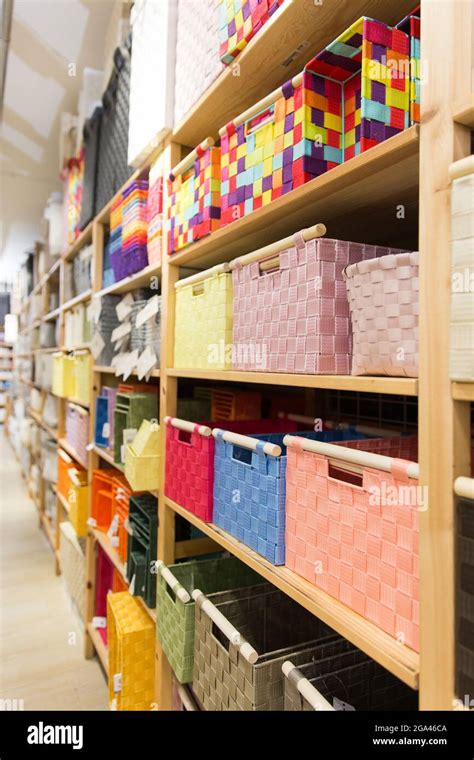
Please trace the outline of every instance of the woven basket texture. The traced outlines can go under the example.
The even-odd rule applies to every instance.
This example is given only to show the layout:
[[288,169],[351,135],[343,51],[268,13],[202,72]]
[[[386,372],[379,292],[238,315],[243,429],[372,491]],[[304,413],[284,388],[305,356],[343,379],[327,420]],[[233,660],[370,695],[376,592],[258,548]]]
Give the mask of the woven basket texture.
[[200,606],[196,604],[195,631],[195,651],[193,688],[199,701],[206,710],[282,710],[284,702],[284,677],[282,671],[282,663],[289,658],[295,666],[311,660],[313,650],[321,644],[335,640],[336,633],[284,594],[269,584],[263,584],[218,605],[218,609],[227,619],[256,650],[260,656],[253,666],[243,658],[238,648],[222,635]]
[[129,501],[129,520],[130,534],[128,539],[127,556],[127,577],[130,582],[135,574],[135,583],[134,594],[141,596],[149,607],[153,607],[156,602],[156,573],[151,570],[157,558],[158,505],[157,500],[151,493],[131,495]]
[[68,522],[62,522],[60,525],[60,553],[61,573],[64,579],[67,590],[82,618],[84,618],[85,604],[85,590],[86,586],[85,577],[85,558],[72,525]]
[[[193,678],[194,656],[195,602],[183,603],[174,593],[176,589],[171,589],[160,573],[157,582],[156,608],[157,618],[157,636],[178,680],[182,683],[191,682]],[[215,605],[229,598],[234,598],[235,589],[252,586],[263,582],[259,576],[235,557],[210,560],[194,561],[173,565],[169,568],[181,586],[191,595],[193,589],[200,589]]]
[[78,459],[81,465],[87,466],[88,460],[88,455],[87,446],[89,442],[89,413],[84,409],[72,404],[66,404],[66,419],[65,424],[66,438],[78,455]]
[[222,370],[231,369],[230,357],[226,356],[225,347],[232,343],[232,278],[230,273],[214,273],[200,282],[181,286],[176,289],[174,361],[176,367]]
[[82,352],[74,355],[73,364],[73,371],[74,383],[73,396],[84,403],[89,403],[90,399],[90,383],[91,361],[91,356],[89,352]]
[[381,375],[418,377],[418,326],[419,304],[418,252],[406,252],[361,262],[347,268],[343,274],[346,282],[353,334],[353,350],[352,375]]
[[459,499],[458,508],[457,566],[457,630],[456,653],[456,694],[463,701],[466,694],[472,695],[474,684],[474,508],[474,501],[463,498]]
[[[154,698],[155,656],[153,623],[138,601],[127,592],[111,593],[107,599],[107,615],[109,658],[109,700],[111,704],[116,699],[116,710],[151,710]],[[114,692],[114,674],[121,674],[121,691]]]
[[269,19],[278,8],[283,4],[284,0],[219,0],[219,51],[222,62],[226,64],[231,64],[241,51]]
[[74,362],[72,356],[64,353],[53,354],[52,381],[52,393],[60,397],[73,396],[75,388],[74,371]]
[[97,178],[98,158],[100,139],[100,134],[102,119],[102,109],[99,105],[85,123],[83,132],[84,144],[84,170],[79,228],[83,230],[93,218],[95,213],[96,192]]
[[143,420],[148,419],[158,418],[158,396],[151,393],[122,393],[118,392],[116,398],[114,412],[114,461],[121,464],[121,448],[123,444],[123,431],[126,429],[134,429],[138,430]]
[[233,332],[234,354],[233,369],[257,371],[338,374],[349,374],[351,365],[351,333],[349,308],[343,276],[343,268],[351,263],[391,253],[391,249],[323,238],[305,241],[299,232],[295,237],[295,245],[279,253],[279,267],[276,271],[260,272],[259,261],[233,269],[234,317]]
[[345,476],[343,471],[332,471],[327,457],[291,447],[288,450],[286,516],[286,544],[285,565],[413,649],[419,650],[419,593],[418,500],[417,482],[406,475],[407,461],[393,458],[391,474],[364,466],[361,475]]
[[451,190],[451,239],[452,291],[451,312],[450,375],[452,379],[460,381],[474,381],[474,353],[472,349],[474,342],[474,313],[473,280],[472,272],[474,268],[474,173],[453,180]]

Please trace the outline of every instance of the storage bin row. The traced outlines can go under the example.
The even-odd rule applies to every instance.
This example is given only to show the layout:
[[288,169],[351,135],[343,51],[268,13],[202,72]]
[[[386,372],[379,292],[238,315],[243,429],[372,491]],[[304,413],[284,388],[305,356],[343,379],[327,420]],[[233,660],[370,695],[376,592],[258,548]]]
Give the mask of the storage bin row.
[[[157,613],[157,632],[159,640],[179,682],[192,684],[197,699],[205,710],[251,710],[356,709],[360,710],[416,709],[416,694],[334,631],[233,557],[181,563],[169,567],[158,562]],[[311,689],[299,689],[303,675],[312,680]]]
[[318,224],[269,246],[180,281],[176,283],[174,366],[180,368],[333,374],[418,376],[418,321],[419,305],[418,254],[384,247],[324,238],[325,226]]
[[53,354],[52,378],[52,393],[57,396],[63,398],[71,397],[87,405],[90,399],[90,382],[91,360],[89,351],[85,350],[81,350],[70,353],[62,352],[57,352]]
[[413,14],[398,25],[406,31],[363,16],[310,61],[301,73],[220,129],[220,148],[209,137],[174,168],[169,177],[168,236],[168,252],[172,254],[224,225],[235,221],[407,128],[418,116],[420,71],[419,18]]
[[291,430],[291,420],[244,422],[245,435],[239,422],[222,430],[167,417],[165,495],[205,521],[211,521],[275,565],[284,564],[412,648],[418,650],[419,614],[418,511],[424,508],[424,493],[418,488],[417,441],[416,436],[398,436],[390,432],[376,438],[357,428],[330,429],[286,435],[267,430]]
[[65,435],[66,439],[75,453],[79,463],[87,468],[88,458],[88,454],[87,447],[89,443],[89,431],[90,419],[89,412],[81,406],[69,402],[66,404]]

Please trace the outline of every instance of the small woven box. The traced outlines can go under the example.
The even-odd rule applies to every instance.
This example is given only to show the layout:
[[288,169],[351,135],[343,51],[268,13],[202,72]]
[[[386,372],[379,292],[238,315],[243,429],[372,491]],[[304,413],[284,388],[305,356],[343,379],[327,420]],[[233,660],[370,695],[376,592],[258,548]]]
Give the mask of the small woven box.
[[76,453],[79,463],[86,468],[88,463],[88,455],[87,446],[89,442],[89,414],[87,410],[78,405],[69,402],[66,406],[66,417],[65,426],[66,438]]
[[157,490],[159,485],[160,442],[159,433],[159,425],[144,419],[132,443],[127,445],[125,455],[125,475],[132,490],[137,491]]
[[419,303],[418,252],[405,252],[364,261],[348,266],[343,273],[346,282],[353,334],[353,350],[352,375],[381,375],[418,377],[418,327]]
[[190,594],[198,587],[216,604],[229,598],[235,594],[233,590],[256,585],[264,581],[261,577],[234,557],[220,559],[186,562],[167,567],[160,561],[157,583],[156,611],[157,615],[157,635],[179,682],[184,683],[192,681],[193,676],[194,658],[195,604]]
[[52,393],[57,396],[62,397],[73,396],[75,391],[74,368],[74,364],[72,355],[61,352],[53,353],[52,382]]
[[62,522],[60,525],[60,555],[61,573],[66,585],[67,590],[81,617],[84,618],[85,604],[85,590],[86,586],[85,573],[85,559],[84,554],[73,527],[70,522]]

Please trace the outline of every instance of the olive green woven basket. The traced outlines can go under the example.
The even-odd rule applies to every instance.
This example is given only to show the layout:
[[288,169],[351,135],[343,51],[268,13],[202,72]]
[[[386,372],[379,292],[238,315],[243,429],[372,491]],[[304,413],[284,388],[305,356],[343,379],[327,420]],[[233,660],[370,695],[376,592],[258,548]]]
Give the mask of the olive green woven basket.
[[174,564],[169,567],[158,561],[157,586],[157,636],[179,682],[184,684],[193,680],[194,653],[195,604],[191,596],[193,590],[199,589],[217,604],[229,598],[238,589],[264,583],[262,577],[234,557]]

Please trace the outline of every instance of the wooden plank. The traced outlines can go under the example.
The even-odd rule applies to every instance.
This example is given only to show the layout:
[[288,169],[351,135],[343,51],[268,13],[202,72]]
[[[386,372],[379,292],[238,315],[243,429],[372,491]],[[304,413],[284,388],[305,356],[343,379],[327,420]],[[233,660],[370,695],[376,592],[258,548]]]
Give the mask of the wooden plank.
[[418,381],[413,378],[383,377],[340,375],[317,375],[232,371],[181,369],[169,368],[165,371],[168,377],[183,378],[192,378],[202,380],[215,380],[226,382],[252,383],[310,388],[329,389],[398,395],[417,396]]
[[[93,367],[95,372],[101,374],[111,374],[115,375],[115,368],[106,366],[97,365]],[[160,370],[157,369],[152,371],[150,376],[155,378],[160,377]],[[137,370],[133,370],[131,374],[133,376],[137,376]]]
[[67,500],[64,496],[63,494],[58,491],[57,493],[57,497],[60,504],[66,512],[67,513],[69,514],[70,508],[69,502]]
[[121,294],[140,287],[151,287],[158,291],[158,281],[161,270],[161,265],[151,264],[142,270],[111,285],[98,291],[97,295],[101,297],[110,294]]
[[[391,233],[396,209],[402,197],[405,210],[404,229],[408,227],[411,234],[406,233],[407,239],[416,242],[418,199],[418,163],[419,129],[414,125],[408,129],[282,196],[271,203],[223,227],[172,256],[171,260],[174,265],[207,268],[232,259],[279,240],[299,230],[321,222],[327,226],[327,237],[382,244],[393,245]],[[387,209],[392,212],[387,226]]]
[[463,101],[456,104],[454,108],[454,121],[471,129],[474,129],[474,93],[471,92]]
[[103,550],[107,555],[124,580],[126,580],[125,567],[118,554],[112,546],[109,536],[102,531],[92,528],[90,531],[95,539],[100,545]]
[[108,649],[103,640],[98,630],[93,627],[92,623],[87,623],[86,627],[88,635],[97,654],[100,662],[107,676],[108,676]]
[[420,708],[424,710],[452,710],[454,695],[455,618],[454,614],[455,554],[454,538],[455,522],[453,480],[459,470],[459,436],[464,423],[456,420],[449,373],[451,276],[451,234],[449,165],[469,153],[470,148],[468,131],[453,122],[451,104],[460,100],[470,91],[471,56],[470,46],[471,4],[450,0],[440,3],[435,0],[422,0],[421,47],[425,61],[429,67],[429,77],[421,89],[420,175],[420,325],[419,440],[420,484],[428,489],[429,509],[420,513],[420,577],[422,582],[420,616],[421,654],[420,689]]
[[221,551],[221,546],[211,539],[207,538],[197,538],[175,543],[175,560],[199,556]]
[[93,222],[90,222],[84,230],[80,234],[64,255],[61,257],[63,262],[71,260],[81,249],[84,246],[91,242],[92,236],[92,228]]
[[[84,466],[83,462],[78,454],[72,446],[65,437],[60,437],[58,441],[60,447],[64,449],[75,461]],[[87,467],[87,462],[86,465]]]
[[71,309],[77,305],[82,303],[90,299],[92,294],[92,289],[89,289],[78,295],[61,305],[61,310],[66,311]]
[[226,68],[191,109],[179,125],[175,127],[172,139],[176,142],[194,148],[208,136],[217,138],[219,128],[301,71],[309,60],[361,16],[365,15],[392,24],[396,23],[414,7],[411,0],[398,0],[396,4],[384,0],[352,0],[346,4],[336,0],[325,0],[319,3],[308,0],[286,0],[282,6],[263,27],[240,54],[234,64]]
[[95,446],[93,450],[95,454],[106,462],[122,472],[124,471],[124,466],[120,464],[115,463],[114,460],[113,455],[106,450],[99,447]]
[[210,537],[224,549],[231,553],[253,569],[358,647],[415,690],[418,684],[419,657],[417,653],[404,646],[370,622],[284,566],[274,566],[258,554],[228,534],[211,524],[204,522],[185,509],[169,499],[165,499],[167,505]]
[[452,395],[453,399],[457,401],[474,402],[474,382],[458,382],[454,381],[456,382],[452,382]]

